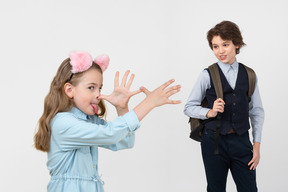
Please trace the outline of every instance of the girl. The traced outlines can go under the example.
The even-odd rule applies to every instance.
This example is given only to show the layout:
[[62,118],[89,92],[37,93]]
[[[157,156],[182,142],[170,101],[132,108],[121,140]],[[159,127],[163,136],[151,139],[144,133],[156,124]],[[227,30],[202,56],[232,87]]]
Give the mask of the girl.
[[[49,192],[73,192],[86,191],[103,192],[103,181],[99,178],[98,171],[98,147],[103,147],[114,151],[133,147],[135,137],[134,133],[140,126],[140,121],[154,108],[166,104],[177,104],[181,101],[170,100],[169,97],[180,91],[180,85],[167,87],[175,81],[170,80],[159,87],[152,92],[143,87],[135,91],[130,91],[130,87],[133,81],[134,75],[133,73],[127,82],[129,71],[126,72],[120,85],[119,82],[119,72],[116,72],[114,84],[114,90],[111,95],[101,95],[101,91],[103,79],[102,73],[107,67],[109,63],[109,57],[105,55],[100,56],[93,61],[91,56],[85,52],[72,52],[69,58],[65,59],[60,66],[51,84],[49,92],[44,101],[44,111],[39,121],[39,127],[34,139],[36,149],[49,153],[47,165],[51,178],[47,188]],[[119,117],[112,122],[107,122],[101,118],[106,112],[103,100],[110,102],[116,109]],[[129,112],[128,107],[129,98],[143,91],[147,97],[132,110]]]

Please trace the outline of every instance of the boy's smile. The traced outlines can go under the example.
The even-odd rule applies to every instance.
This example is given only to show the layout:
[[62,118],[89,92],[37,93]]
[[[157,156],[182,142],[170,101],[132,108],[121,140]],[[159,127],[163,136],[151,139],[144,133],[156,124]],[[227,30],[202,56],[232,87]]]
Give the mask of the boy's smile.
[[233,64],[236,58],[236,49],[240,47],[239,46],[235,46],[231,40],[224,40],[219,36],[214,36],[212,39],[212,41],[213,51],[218,60],[219,60],[223,63],[225,63],[231,65]]

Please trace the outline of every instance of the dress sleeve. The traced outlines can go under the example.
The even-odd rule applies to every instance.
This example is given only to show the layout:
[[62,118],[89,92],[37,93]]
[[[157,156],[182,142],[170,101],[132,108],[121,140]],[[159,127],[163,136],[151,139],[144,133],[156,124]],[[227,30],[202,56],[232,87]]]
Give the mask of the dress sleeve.
[[123,139],[117,143],[116,144],[106,145],[99,145],[99,147],[101,147],[112,150],[112,151],[116,151],[118,150],[132,148],[134,146],[135,138],[135,132],[129,132],[127,136]]
[[132,110],[124,115],[117,118],[111,122],[106,122],[103,120],[98,124],[79,119],[70,113],[60,113],[56,115],[51,124],[52,133],[52,137],[62,150],[67,150],[76,149],[84,146],[103,145],[108,146],[114,144],[121,143],[126,137],[130,135],[134,135],[134,131],[138,129],[140,125],[139,121],[134,111]]

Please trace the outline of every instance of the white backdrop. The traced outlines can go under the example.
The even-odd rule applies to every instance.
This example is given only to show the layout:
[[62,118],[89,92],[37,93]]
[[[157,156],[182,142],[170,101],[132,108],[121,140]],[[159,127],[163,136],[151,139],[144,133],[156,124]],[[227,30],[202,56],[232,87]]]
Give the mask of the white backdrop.
[[[38,192],[46,191],[49,175],[46,165],[46,154],[35,150],[33,146],[33,138],[37,122],[43,111],[43,102],[58,67],[73,49],[87,51],[94,56],[104,53],[109,54],[111,59],[110,68],[105,72],[103,93],[108,94],[113,90],[114,73],[119,70],[122,76],[127,68],[136,74],[133,90],[143,85],[152,90],[171,78],[175,78],[177,84],[182,84],[182,91],[171,98],[183,100],[180,105],[167,105],[152,111],[142,122],[142,126],[137,132],[136,143],[134,149],[115,152],[100,149],[99,165],[106,192],[176,192],[205,191],[206,183],[199,143],[193,141],[188,138],[189,132],[188,119],[183,113],[184,105],[201,70],[216,60],[207,43],[206,34],[209,29],[223,20],[231,20],[239,25],[246,45],[236,59],[253,68],[258,75],[260,91],[266,115],[261,146],[261,162],[257,169],[257,177],[259,192],[284,192],[288,189],[287,176],[287,156],[288,132],[284,122],[287,117],[287,74],[288,16],[286,0],[263,1],[257,0],[252,1],[212,0],[148,0],[144,1],[126,0],[119,1],[115,0],[98,1],[94,0],[49,0],[14,0],[8,1],[0,0],[0,46],[1,64],[0,87],[1,124],[0,145],[1,149],[0,168],[0,191],[21,191]],[[143,94],[132,98],[130,104],[131,109],[144,98]],[[108,104],[108,119],[113,120],[116,116],[115,110]],[[227,191],[236,191],[234,183],[229,175]]]

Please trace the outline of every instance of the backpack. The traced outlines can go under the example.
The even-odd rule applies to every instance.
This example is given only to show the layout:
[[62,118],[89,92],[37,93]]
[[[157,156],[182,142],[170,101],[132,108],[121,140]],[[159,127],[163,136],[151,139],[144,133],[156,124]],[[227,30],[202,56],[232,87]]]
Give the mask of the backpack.
[[[220,130],[221,119],[221,115],[219,112],[218,115],[214,118],[205,119],[205,120],[190,117],[189,120],[191,132],[190,133],[190,138],[196,141],[201,142],[202,133],[206,123],[216,118],[217,119],[216,126],[216,131],[215,148],[215,152],[217,155],[218,151],[218,141]],[[222,98],[223,100],[223,92],[222,85],[220,77],[219,70],[217,63],[214,63],[208,67],[210,74],[210,78],[211,78],[214,85],[215,90],[217,98]],[[254,91],[256,82],[256,75],[253,69],[250,68],[242,64],[246,70],[246,71],[248,75],[249,86],[248,91],[249,102]],[[207,107],[209,105],[205,97],[201,103],[202,108],[203,107]]]

